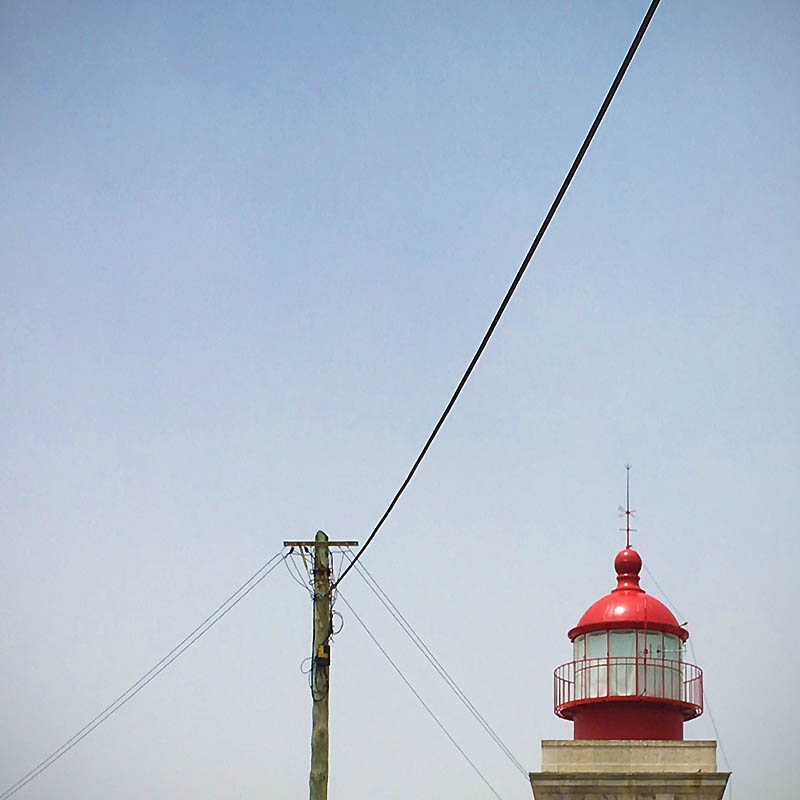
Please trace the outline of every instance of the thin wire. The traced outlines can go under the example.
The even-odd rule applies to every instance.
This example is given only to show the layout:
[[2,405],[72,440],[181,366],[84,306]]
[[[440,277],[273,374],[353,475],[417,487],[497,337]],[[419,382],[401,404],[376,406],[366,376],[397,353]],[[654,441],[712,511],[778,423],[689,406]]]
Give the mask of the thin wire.
[[338,617],[341,623],[339,629],[334,631],[333,626],[331,632],[331,637],[335,637],[343,630],[344,624],[344,620],[343,615],[339,612],[334,610],[332,613],[332,620]]
[[[676,613],[678,617],[685,620],[686,618],[677,607],[660,585],[647,566],[643,562],[643,566],[647,574],[661,594]],[[694,646],[691,643],[690,641],[690,646]]]
[[9,798],[33,780],[69,751],[129,701],[198,640],[230,611],[270,574],[281,563],[275,560],[282,555],[280,551],[271,558],[175,647],[140,678],[81,729],[15,783],[8,787],[0,796],[0,800]]
[[401,497],[449,414],[476,365],[496,328],[574,177],[608,109],[661,0],[652,0],[641,24],[582,144],[525,257],[468,366],[434,428],[403,482],[362,547],[338,579],[337,584],[341,582],[375,537]]
[[340,597],[356,619],[406,685],[455,747],[484,783],[498,799],[503,800],[499,794],[475,764],[461,747],[428,705],[423,699],[375,637],[358,614],[347,600],[344,595],[340,593]]
[[[717,727],[711,707],[707,691],[704,685],[703,690],[703,701],[704,707],[708,712],[709,717],[726,766],[729,772],[732,772],[730,763]],[[645,571],[650,579],[667,602],[680,619],[686,619],[675,604],[663,589],[647,566],[643,564]],[[698,661],[691,636],[688,640],[689,646],[694,663],[697,665]],[[728,794],[731,799],[733,795],[732,784],[732,780],[729,779],[728,788]]]
[[[519,771],[528,781],[528,773],[524,767],[505,744],[487,721],[470,700],[404,616],[369,572],[364,565],[360,564],[355,567],[364,581],[423,655],[493,740]],[[370,582],[374,582],[374,587]]]
[[[731,765],[729,761],[721,738],[716,725],[709,701],[708,694],[704,685],[703,690],[703,697],[704,707],[708,712],[711,723],[728,771],[732,773]],[[727,788],[729,797],[732,798],[733,794],[732,783],[732,774],[728,782]],[[692,651],[692,656],[696,664],[697,660],[693,646],[690,641],[690,647]]]
[[309,568],[306,563],[305,558],[303,558],[302,561],[304,568],[301,572],[298,562],[292,559],[292,563],[300,580],[304,583],[313,595],[313,583],[312,568]]
[[[356,570],[367,585],[380,601],[402,629],[468,710],[524,777],[527,782],[529,778],[528,772],[466,695],[402,613],[392,601],[374,577],[363,564],[357,564]],[[346,551],[348,558],[352,559],[352,553]]]
[[[302,574],[296,564],[291,559],[287,558],[284,561],[290,576],[297,583],[311,596],[313,596],[313,592],[308,584],[302,580]],[[288,565],[291,563],[295,571],[293,572],[291,567]]]

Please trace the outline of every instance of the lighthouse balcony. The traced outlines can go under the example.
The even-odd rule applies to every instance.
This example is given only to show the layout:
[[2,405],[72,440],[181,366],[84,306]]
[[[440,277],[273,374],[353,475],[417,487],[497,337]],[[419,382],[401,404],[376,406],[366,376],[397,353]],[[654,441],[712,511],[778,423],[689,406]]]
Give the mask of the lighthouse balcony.
[[668,705],[680,711],[685,721],[701,715],[703,708],[703,678],[701,668],[683,661],[643,656],[606,656],[597,658],[587,658],[562,664],[554,672],[554,711],[560,717],[573,720],[575,709],[585,705],[614,701]]

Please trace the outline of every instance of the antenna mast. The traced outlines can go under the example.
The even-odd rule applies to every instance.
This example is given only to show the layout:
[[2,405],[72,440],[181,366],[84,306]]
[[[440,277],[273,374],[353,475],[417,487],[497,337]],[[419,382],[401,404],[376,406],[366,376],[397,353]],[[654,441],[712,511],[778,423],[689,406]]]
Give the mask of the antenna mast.
[[631,464],[625,464],[626,472],[626,547],[630,548],[630,472]]
[[631,463],[625,464],[626,472],[626,505],[624,511],[621,506],[619,509],[626,517],[626,525],[624,529],[619,529],[625,531],[626,535],[626,548],[630,548],[630,536],[631,532],[636,532],[636,530],[630,526],[631,518],[636,512],[630,508],[630,475]]

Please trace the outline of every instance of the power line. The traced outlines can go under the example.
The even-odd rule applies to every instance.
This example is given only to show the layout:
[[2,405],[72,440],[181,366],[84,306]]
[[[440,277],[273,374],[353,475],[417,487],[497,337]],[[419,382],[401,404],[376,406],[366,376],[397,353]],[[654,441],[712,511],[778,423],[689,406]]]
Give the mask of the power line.
[[[711,723],[728,771],[732,773],[731,765],[729,761],[721,738],[710,706],[707,690],[704,685],[703,690],[703,699],[704,707],[708,712]],[[729,799],[733,797],[732,784],[732,774],[727,786]],[[695,663],[697,663],[697,658],[695,654],[694,648],[690,640],[690,646]]]
[[345,597],[340,592],[339,596],[368,635],[420,703],[483,782],[499,800],[502,800],[501,796],[457,742],[430,707],[416,690],[387,652],[381,645]]
[[[709,718],[727,768],[731,772],[731,765],[726,752],[715,721],[705,686],[703,686],[703,701],[704,707],[708,712]],[[686,618],[680,611],[663,589],[647,566],[643,564],[645,571],[663,597],[672,608],[678,617],[685,620]],[[694,663],[698,665],[698,661],[692,639],[689,637],[688,642]],[[731,799],[733,795],[732,786],[732,777],[728,784],[728,795]]]
[[675,604],[662,588],[646,564],[643,564],[645,571],[658,590],[675,612],[679,618],[686,620],[686,618],[680,611]]
[[582,144],[525,257],[468,366],[440,417],[400,487],[352,562],[345,569],[338,579],[337,584],[346,576],[376,536],[410,482],[454,405],[495,330],[552,220],[576,173],[605,115],[661,0],[652,0],[641,24]]
[[[367,585],[380,601],[402,629],[468,710],[524,777],[528,781],[528,772],[462,690],[402,613],[392,601],[374,577],[363,564],[357,564],[356,570]],[[352,561],[352,554],[345,550],[348,556]]]
[[278,551],[189,634],[166,655],[116,699],[75,734],[7,789],[0,796],[0,800],[6,800],[32,781],[75,746],[129,701],[205,634],[268,576],[281,562],[277,560],[283,551]]
[[513,754],[470,700],[393,602],[364,565],[358,563],[356,570],[368,586],[423,655],[493,740],[500,748],[513,764],[523,775],[527,782],[528,772],[521,763]]
[[[287,558],[283,560],[291,578],[303,588],[309,595],[313,597],[313,590],[310,583],[306,583],[303,579],[298,567],[291,559]],[[291,555],[291,551],[290,549],[289,555]]]

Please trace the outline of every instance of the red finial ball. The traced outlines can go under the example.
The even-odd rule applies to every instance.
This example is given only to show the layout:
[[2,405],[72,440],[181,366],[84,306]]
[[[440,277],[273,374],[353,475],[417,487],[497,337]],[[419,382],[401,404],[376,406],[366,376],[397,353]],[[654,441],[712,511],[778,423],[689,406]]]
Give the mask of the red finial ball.
[[618,576],[627,575],[638,575],[642,567],[642,560],[638,553],[630,547],[626,547],[617,554],[614,562],[614,566]]

